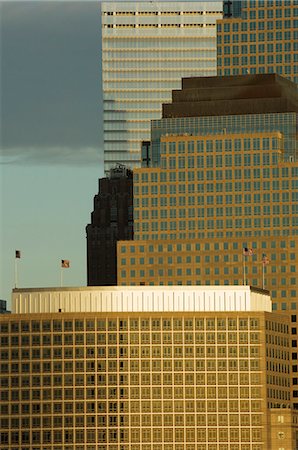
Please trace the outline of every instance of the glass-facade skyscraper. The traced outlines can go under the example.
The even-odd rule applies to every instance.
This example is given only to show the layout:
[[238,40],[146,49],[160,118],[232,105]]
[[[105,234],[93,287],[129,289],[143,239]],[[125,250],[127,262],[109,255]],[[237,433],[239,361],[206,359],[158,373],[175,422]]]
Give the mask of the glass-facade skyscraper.
[[[298,0],[247,0],[241,2],[241,18],[236,16],[236,10],[233,17],[218,21],[217,28],[217,61],[218,75],[229,75],[265,73],[276,73],[298,83]],[[233,12],[233,2],[229,1],[225,9]]]
[[179,88],[182,77],[216,75],[216,21],[222,18],[223,1],[167,2],[102,2],[102,67],[104,110],[104,150],[105,172],[120,162],[130,168],[141,167],[141,141],[150,140],[150,120],[159,118],[161,113],[161,104],[170,100],[172,89]]

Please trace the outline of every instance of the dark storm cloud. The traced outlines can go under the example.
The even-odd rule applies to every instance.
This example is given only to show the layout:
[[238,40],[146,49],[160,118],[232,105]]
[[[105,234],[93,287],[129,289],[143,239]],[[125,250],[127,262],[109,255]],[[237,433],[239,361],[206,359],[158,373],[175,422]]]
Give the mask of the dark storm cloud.
[[93,160],[100,156],[101,138],[100,107],[101,101],[100,58],[100,2],[54,2],[2,2],[1,8],[1,132],[2,162],[7,163],[38,161],[42,163],[66,160],[81,164],[86,155]]

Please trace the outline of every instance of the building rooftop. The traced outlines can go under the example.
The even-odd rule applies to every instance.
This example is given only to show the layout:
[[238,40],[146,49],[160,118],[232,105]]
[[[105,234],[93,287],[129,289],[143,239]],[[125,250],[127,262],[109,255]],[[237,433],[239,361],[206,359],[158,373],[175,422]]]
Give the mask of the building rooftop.
[[117,286],[103,287],[98,287],[37,288],[14,289],[12,297],[12,313],[41,313],[68,312],[171,312],[250,311],[271,311],[271,299],[268,291],[247,286]]
[[163,118],[185,117],[212,116],[246,114],[258,114],[282,112],[298,112],[298,96],[296,84],[276,74],[262,74],[252,75],[201,77],[182,78],[182,90],[174,90],[172,93],[172,103],[163,105]]

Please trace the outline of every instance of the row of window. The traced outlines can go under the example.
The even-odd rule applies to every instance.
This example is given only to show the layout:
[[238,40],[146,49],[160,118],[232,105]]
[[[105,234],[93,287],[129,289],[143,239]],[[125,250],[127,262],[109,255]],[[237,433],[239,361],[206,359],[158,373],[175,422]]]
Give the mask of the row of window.
[[209,27],[215,28],[216,24],[214,23],[205,23],[199,22],[197,23],[171,23],[173,24],[165,23],[138,23],[134,24],[130,23],[119,23],[105,24],[104,23],[103,28],[186,28],[190,27],[195,28],[211,28]]
[[[219,57],[217,62],[220,67],[223,63],[224,66],[254,65],[258,64],[260,65],[269,64],[279,64],[286,63],[284,64],[298,63],[298,53],[294,55],[287,55],[283,54],[275,55],[267,55],[266,57],[261,55],[257,57],[253,55],[249,57],[245,56],[240,57],[236,56],[232,58],[228,57],[220,58]],[[285,67],[280,67],[289,73],[293,72],[296,73],[293,65],[293,67],[285,65]]]
[[242,231],[237,230],[233,232],[231,231],[205,231],[207,232],[202,231],[194,232],[196,231],[180,232],[176,233],[176,232],[165,233],[163,232],[158,235],[155,233],[150,235],[147,233],[141,234],[135,232],[134,239],[136,241],[146,241],[150,240],[155,241],[165,241],[170,239],[174,241],[179,240],[190,240],[203,239],[207,238],[211,240],[215,238],[220,239],[224,238],[229,239],[233,237],[239,239],[237,238],[247,239],[248,237],[253,238],[259,237],[272,236],[276,239],[281,237],[298,235],[298,230],[294,230],[290,231],[287,227],[286,229],[274,229],[272,233],[269,229],[263,230],[249,230],[249,229]]
[[[141,201],[143,207],[144,195],[150,195],[151,206],[158,206],[158,203],[165,203],[165,197],[155,198],[159,195],[169,195],[168,199],[173,202],[170,196],[176,194],[183,194],[188,193],[192,194],[204,192],[218,192],[249,191],[255,190],[259,191],[276,190],[284,191],[289,190],[291,186],[293,190],[298,188],[298,180],[293,180],[291,184],[289,181],[280,182],[277,180],[259,182],[261,181],[246,181],[242,182],[238,181],[233,181],[217,183],[208,183],[207,181],[211,181],[216,175],[216,180],[222,180],[222,172],[216,171],[208,171],[204,174],[200,171],[197,174],[199,181],[205,181],[204,183],[192,183],[194,172],[188,172],[188,182],[181,184],[172,184],[156,186],[151,186],[149,191],[149,186],[141,186],[141,198],[139,186],[135,186],[135,208],[139,205]],[[283,202],[286,202],[297,197],[295,192],[293,192],[291,198],[288,192],[279,192]],[[199,203],[199,197],[188,196],[187,201],[188,204],[192,204]],[[233,180],[232,171],[227,170],[225,180]],[[182,206],[186,204],[185,197],[179,196],[179,202]],[[217,203],[223,204],[223,196],[217,196]],[[238,172],[242,172],[235,170],[237,179],[243,179]],[[183,173],[181,178],[185,181],[185,173]],[[267,193],[267,201],[270,200]],[[157,196],[154,198],[151,197],[153,195]],[[206,180],[203,179],[206,174]],[[260,178],[260,174],[256,178]],[[253,197],[245,197],[248,199]],[[245,177],[246,179],[252,177]]]
[[[19,340],[19,336],[12,335],[11,337],[5,336],[1,336],[1,355],[4,360],[21,358],[22,360],[33,359],[62,359],[63,357],[68,359],[74,356],[74,350],[77,357],[82,357],[91,358],[95,356],[95,347],[89,347],[81,348],[84,344],[84,334],[75,334],[74,339],[72,334],[59,335],[54,334],[53,336],[49,335],[43,335],[41,340],[40,335],[32,335],[31,341],[28,335],[23,335]],[[139,337],[139,333],[133,332],[127,333],[122,331],[119,335],[110,332],[97,335],[97,345],[101,345],[106,344],[111,345],[140,344],[176,343],[193,343],[195,338],[200,339],[197,332],[195,337],[192,332],[184,335],[175,329],[173,335],[164,329],[162,334],[155,332],[151,334],[142,329],[142,333]],[[251,329],[259,329],[258,321],[252,319],[250,325]],[[248,329],[248,324],[246,320],[241,321],[239,330]],[[206,330],[215,330],[215,325],[211,325],[213,321],[207,321]],[[218,325],[217,330],[223,330],[227,329],[225,324]],[[47,348],[51,345],[63,345],[63,348]],[[3,348],[11,347],[10,353]],[[283,277],[281,284],[286,284]],[[233,328],[229,325],[229,330]],[[55,339],[57,335],[60,339]],[[291,280],[295,286],[294,280]],[[92,343],[95,344],[95,338]],[[71,346],[75,345],[75,349]]]
[[[230,179],[232,175],[237,177],[237,173],[242,173],[248,175],[244,178],[251,178],[256,172],[256,178],[259,178],[262,173],[266,174],[266,178],[275,177],[273,178],[279,177],[279,171],[277,167],[273,168],[265,167],[272,164],[276,164],[281,156],[277,153],[270,156],[267,154],[263,154],[263,161],[261,162],[261,154],[255,154],[252,159],[250,155],[244,155],[243,161],[241,155],[236,155],[233,159],[231,155],[218,155],[214,157],[211,155],[205,157],[201,156],[184,158],[182,157],[171,157],[167,158],[161,157],[161,166],[163,170],[165,168],[172,169],[212,168],[217,169],[216,174],[212,175],[212,178],[208,177],[208,173],[201,175],[201,179],[222,179],[226,172],[225,168],[232,167],[234,170],[227,171],[231,173]],[[167,178],[172,181],[179,176],[179,181],[192,180],[199,177],[200,171],[194,171],[188,172],[184,171],[179,173],[163,172],[160,173],[160,179]],[[255,166],[266,166],[259,169]],[[243,169],[234,169],[237,167],[243,167]],[[161,175],[163,173],[166,175]]]
[[[30,394],[24,394],[28,391],[27,387],[29,386],[34,390],[43,386],[43,396],[51,396],[50,390],[59,388],[52,382],[58,380],[59,384],[64,387],[64,399],[68,396],[74,399],[73,387],[68,381],[73,378],[68,375],[64,375],[64,385],[62,382],[63,378],[60,374],[59,376],[43,375],[40,379],[38,384],[36,375],[32,376],[30,386],[30,376],[25,376],[21,377],[13,375],[12,377],[4,376],[0,378],[2,389],[10,389],[11,392],[22,392],[23,397],[29,399]],[[245,372],[237,373],[233,372],[229,373],[217,372],[200,372],[201,363],[198,363],[196,375],[196,385],[234,385],[238,386],[245,385],[259,385],[261,382],[261,375],[258,373],[249,373]],[[167,360],[163,366],[160,360],[154,361],[141,361],[135,360],[129,362],[130,372],[137,372],[142,371],[142,376],[148,375],[156,378],[158,385],[158,377],[163,367],[171,366]],[[177,358],[172,366],[173,370],[180,373],[184,367],[190,371],[194,370],[194,359],[185,360],[184,362]],[[109,399],[118,399],[117,387],[108,386],[108,395]],[[106,396],[106,386],[101,386],[97,388],[96,395],[100,398],[101,395]],[[81,390],[85,390],[87,395],[92,388],[83,386]],[[119,386],[119,395],[121,395],[122,386]],[[77,393],[81,388],[76,387],[75,389]],[[150,366],[155,372],[150,371]],[[20,385],[24,390],[19,390]],[[184,374],[188,377],[188,371]],[[123,361],[124,365],[129,363]],[[103,379],[99,377],[99,382]],[[238,353],[235,349],[235,355]],[[144,372],[150,372],[147,374]]]
[[[298,167],[271,167],[273,168],[251,169],[244,169],[243,172],[236,172],[241,169],[236,169],[233,172],[229,170],[224,172],[225,177],[235,172],[235,174],[240,173],[245,177],[252,174],[262,176],[262,178],[270,178],[271,175],[274,178],[287,178],[280,181],[285,189],[289,189],[290,185],[290,177],[292,184],[292,188],[298,188],[297,182],[298,174]],[[134,183],[139,187],[144,183],[149,183],[150,179],[150,186],[153,183],[165,183],[176,182],[177,180],[182,181],[183,176],[185,181],[189,172],[185,175],[185,172],[156,172],[150,171],[150,173],[142,172],[138,174],[137,170],[134,174]],[[217,167],[218,174],[223,173],[219,170],[223,163],[223,155],[216,155],[214,161]],[[206,175],[206,180],[211,175],[212,171],[196,171],[197,175],[197,179],[203,179]],[[248,155],[244,156],[244,165],[247,166],[252,164],[249,153]],[[187,165],[189,169],[195,162],[194,157],[187,157]],[[260,165],[261,161],[257,156],[254,161],[255,165]],[[205,160],[197,158],[197,162],[201,163]],[[234,165],[238,165],[235,161],[240,161],[235,159]],[[252,170],[256,170],[256,172],[252,172]],[[228,163],[231,160],[227,159]],[[206,159],[206,166],[207,164],[207,157]],[[210,179],[214,179],[214,177]]]
[[[159,331],[171,330],[176,331],[205,330],[215,329],[222,330],[227,329],[231,330],[242,329],[247,329],[249,324],[251,329],[256,329],[260,326],[258,319],[236,318],[222,318],[218,319],[212,318],[197,318],[193,319],[189,318],[169,318],[165,319],[161,318],[137,318],[123,319],[125,318],[113,319],[104,319],[92,320],[88,319],[85,321],[80,319],[70,320],[66,319],[62,320],[57,319],[40,321],[34,320],[29,321],[23,320],[19,322],[13,321],[9,322],[1,321],[1,333],[16,332],[22,332],[22,339],[24,339],[23,332],[34,332],[61,331],[63,330],[67,332],[74,331],[80,331],[89,330],[107,331],[110,333],[109,338],[115,342],[117,335],[110,332],[115,331]],[[24,345],[30,345],[27,339]],[[93,340],[95,334],[90,334]],[[163,251],[162,246],[158,250]],[[100,334],[101,338],[106,334]]]
[[[298,180],[292,180],[292,182],[285,180],[281,181],[277,180],[267,181],[259,182],[261,181],[233,181],[236,180],[251,179],[252,177],[255,179],[262,178],[260,170],[256,169],[253,171],[247,168],[248,175],[244,169],[245,177],[240,169],[233,172],[227,169],[225,172],[217,170],[203,172],[199,170],[196,174],[199,181],[205,181],[205,183],[193,183],[195,173],[190,171],[186,174],[185,172],[177,174],[180,182],[185,180],[187,174],[187,182],[182,184],[175,183],[175,184],[143,186],[134,186],[134,192],[135,196],[140,196],[143,201],[143,196],[148,195],[171,195],[188,193],[213,192],[223,192],[240,191],[251,192],[252,190],[265,191],[271,190],[278,191],[286,191],[290,189],[298,191]],[[290,197],[289,192],[280,192],[283,201],[289,201]],[[211,181],[215,178],[216,181],[223,180],[234,180],[230,182],[210,183],[206,181]],[[223,199],[221,195],[217,198]],[[256,172],[256,176],[252,175]],[[218,203],[224,203],[222,201]]]
[[[193,388],[175,388],[179,392],[181,396],[173,401],[168,402],[169,398],[162,398],[161,393],[157,394],[162,389],[156,386],[156,395],[152,399],[152,403],[147,401],[152,396],[142,395],[148,392],[146,387],[135,387],[130,389],[130,402],[124,400],[108,402],[104,400],[87,402],[60,402],[36,403],[8,404],[4,403],[0,405],[0,409],[4,415],[9,415],[9,406],[15,408],[16,413],[12,415],[16,415],[20,412],[25,415],[33,413],[34,415],[38,413],[47,414],[60,414],[64,412],[65,415],[72,414],[80,414],[83,412],[92,412],[100,414],[111,413],[120,413],[125,410],[125,402],[127,406],[126,411],[135,412],[155,412],[159,410],[163,407],[166,412],[174,411],[177,412],[181,411],[190,412],[194,411],[195,403],[202,405],[198,411],[206,410],[213,411],[206,408],[206,403],[214,404],[212,400],[217,398],[216,387],[210,387],[208,392],[212,395],[210,398],[201,398],[201,388],[196,388],[197,399],[193,398],[187,402],[183,402],[185,391],[193,393]],[[260,402],[254,398],[250,400],[247,398],[240,401],[238,388],[231,392],[233,397],[236,401],[231,399],[229,403],[235,405],[234,411],[240,411],[240,407],[246,404],[245,408],[249,409],[249,405],[260,404]],[[256,398],[260,398],[259,391],[259,387],[251,388],[256,394]],[[133,400],[139,400],[143,398],[145,402],[136,402]],[[170,392],[172,388],[167,387],[165,392]],[[229,375],[234,375],[232,371]],[[226,392],[224,388],[222,392]]]
[[[204,257],[200,255],[186,256],[160,256],[156,257],[140,258],[131,257],[131,259],[121,258],[121,265],[124,266],[128,264],[131,266],[140,265],[152,265],[157,264],[161,266],[176,264],[185,264],[200,263],[239,262],[243,262],[243,256],[237,254],[233,255],[224,255],[221,258],[218,254],[211,257],[211,255],[205,255]],[[209,270],[205,274],[213,273],[217,274],[221,273],[229,273],[229,267],[205,267],[205,270]],[[285,261],[288,259],[286,254],[276,255],[275,253],[270,255],[270,261]],[[287,270],[286,266],[278,267],[270,265],[270,270],[267,272],[276,273],[286,273]],[[282,275],[279,281],[280,284],[284,285],[288,284],[295,285],[296,281],[294,277],[290,278],[286,278]],[[259,263],[263,261],[264,255],[253,255],[249,262],[253,261]],[[262,268],[255,265],[249,269],[253,275],[259,273]],[[290,260],[295,262],[295,254],[290,253]],[[242,269],[238,265],[236,273],[240,273]],[[291,267],[291,272],[293,272],[292,265]],[[47,344],[46,340],[43,344]],[[78,338],[79,340],[84,338]]]
[[[142,270],[138,271],[133,269],[127,270],[123,269],[119,272],[122,279],[129,278],[132,283],[134,279],[143,279],[146,277],[154,278],[155,277],[160,277],[173,278],[166,281],[172,281],[171,285],[175,284],[175,281],[179,276],[184,277],[199,275],[211,276],[213,273],[214,277],[221,275],[238,275],[238,278],[233,280],[233,284],[240,285],[243,283],[243,270],[235,268],[225,268],[221,270],[218,267],[213,270],[208,268],[204,269],[190,267],[188,268],[182,267],[184,268],[166,269],[159,268]],[[198,285],[211,285],[213,284],[218,285],[222,284],[227,285],[231,284],[231,280],[215,279],[211,280],[205,279],[200,279],[198,280],[187,281],[187,285],[195,284]],[[294,298],[297,294],[297,289],[285,290],[281,289],[280,294],[282,298],[290,297]],[[250,278],[249,280],[252,286],[260,287],[262,285],[261,278]],[[269,281],[267,278],[267,287],[270,282],[273,288],[278,284],[271,275]],[[284,286],[290,283],[287,280],[280,283]],[[273,289],[272,293],[272,297],[276,296],[276,290]],[[262,268],[258,268],[256,272],[260,274]],[[246,267],[246,273],[249,277],[248,269],[250,268]],[[276,269],[270,273],[279,273]],[[178,278],[177,284],[182,284],[182,280],[180,283]],[[150,279],[149,285],[153,285]]]
[[162,10],[156,11],[145,11],[141,10],[135,11],[131,10],[127,11],[121,11],[117,10],[119,11],[105,11],[104,10],[103,15],[107,16],[120,15],[128,16],[143,15],[149,16],[147,15],[173,15],[177,16],[182,15],[208,15],[221,14],[221,11],[215,11],[205,10],[197,11],[199,10],[193,11],[185,11],[181,10],[173,11],[166,11]]
[[[198,243],[157,244],[150,244],[146,245],[146,252],[152,253],[159,252],[163,252],[166,250],[169,252],[177,251],[182,252],[188,252],[196,250],[197,251],[210,251],[227,250],[231,253],[231,250],[242,250],[243,248],[248,246],[247,242],[240,243],[238,242],[228,242],[202,243],[196,242]],[[254,249],[260,248],[264,249],[269,248],[273,249],[278,248],[282,249],[291,248],[295,248],[295,240],[285,240],[277,241],[269,240],[271,241],[252,242],[248,245]],[[127,250],[131,253],[141,253],[145,252],[145,245],[140,245],[136,244],[128,247],[122,245],[120,248],[121,253],[126,253]]]
[[[160,209],[154,209],[150,210],[144,209],[140,211],[136,210],[134,215],[135,221],[152,219],[154,220],[159,219],[161,220],[169,218],[171,219],[176,218],[190,218],[218,217],[216,218],[225,216],[229,217],[233,216],[237,217],[242,216],[246,217],[251,214],[258,215],[267,215],[294,214],[298,214],[298,205],[262,205],[253,206],[218,207],[214,208],[213,207],[199,208],[179,208],[174,210]],[[217,196],[217,204],[223,204],[223,196]],[[165,224],[164,224],[160,223],[160,229],[173,229]],[[150,229],[155,230],[159,228],[153,221]],[[140,225],[138,222],[135,231],[140,230]],[[277,224],[281,220],[274,222]]]
[[[92,445],[87,445],[73,444],[69,445],[66,443],[62,445],[56,444],[50,445],[45,443],[41,446],[36,444],[32,446],[27,446],[26,444],[22,444],[22,450],[95,450],[107,450],[107,444],[96,443],[96,446]],[[206,450],[206,443],[187,443],[185,448],[185,444],[174,443],[163,443],[163,449],[166,450],[188,450]],[[142,443],[125,443],[121,442],[121,450],[160,450],[160,443],[155,443],[150,444]],[[221,443],[222,450],[262,450],[262,444],[247,444],[243,443],[233,443],[229,444]],[[108,450],[119,450],[118,444],[108,443]],[[218,450],[217,444],[208,443],[208,450]],[[8,447],[3,447],[3,450],[19,450],[19,447],[12,446]],[[276,404],[272,403],[268,403],[268,408],[274,408]]]
[[247,9],[249,8],[256,9],[260,8],[264,8],[267,10],[268,7],[273,8],[277,8],[276,10],[280,9],[281,8],[294,6],[298,6],[298,0],[248,0],[245,5],[244,12],[247,13]]
[[[124,342],[120,344],[119,352],[121,356],[136,358],[140,356],[149,358],[190,357],[205,357],[205,350],[203,347],[192,347],[170,346],[168,344],[182,342],[182,336],[175,336],[172,343],[172,336],[166,336],[167,340],[163,336],[163,348],[156,344],[161,344],[161,337],[157,335],[146,339],[146,348],[141,348],[131,345],[128,348],[128,339],[123,339]],[[49,361],[43,363],[42,368],[43,372],[52,372],[72,371],[79,372],[95,370],[100,371],[106,371],[106,363],[86,363],[79,361],[64,361],[64,363],[57,361]],[[239,337],[222,333],[217,333],[216,339],[214,334],[206,336],[199,334],[194,338],[189,339],[188,344],[195,342],[201,344],[205,342],[209,344],[212,342],[220,344],[230,343],[236,341],[240,344],[248,344],[249,340],[248,334],[240,333]],[[37,368],[41,369],[41,365],[35,363],[23,362],[21,364],[12,362],[11,368],[11,372],[17,372],[25,373],[30,372],[30,367],[33,369]],[[2,361],[17,360],[22,356],[23,358],[23,352],[16,350],[9,351],[2,349],[1,356]],[[100,355],[117,356],[117,351],[114,347],[108,348],[105,352],[101,346],[97,351]],[[66,347],[63,353],[64,359],[73,359],[75,355],[73,349]],[[234,357],[236,349],[232,347],[231,352],[227,352],[226,349],[219,347],[218,352],[221,357],[226,356],[232,352]],[[114,371],[118,371],[118,366],[115,360],[114,362],[108,365],[108,369]],[[244,355],[248,357],[248,349],[240,347],[239,357]],[[206,351],[207,356],[216,354],[215,349],[207,348]],[[43,352],[43,359],[51,359],[51,352]],[[257,349],[250,349],[252,355],[257,356],[260,351]],[[34,354],[32,350],[32,360],[36,359]],[[125,370],[124,366],[120,364],[120,369]],[[38,350],[39,360],[42,353]],[[25,355],[25,361],[31,355]],[[93,358],[96,353],[93,350]],[[6,368],[8,366],[4,363]]]
[[[133,428],[129,431],[125,429],[104,431],[87,430],[86,435],[83,430],[70,430],[62,432],[58,430],[53,431],[33,431],[32,434],[28,431],[1,432],[2,442],[8,444],[9,440],[14,444],[22,443],[22,449],[24,444],[29,444],[31,437],[34,444],[41,443],[59,443],[64,442],[68,443],[79,442],[103,442],[107,443],[114,442],[128,443],[135,442],[157,442],[160,449],[160,442],[183,442],[180,448],[175,445],[175,449],[184,450],[185,446],[184,442],[206,442],[202,448],[206,449],[207,443],[214,442],[226,443],[231,442],[260,442],[262,439],[262,430],[257,428],[241,428],[241,430],[232,428],[228,430],[224,429],[209,428],[208,430],[201,428],[174,428],[176,429],[168,428],[163,429],[156,428],[152,430],[148,429]],[[244,450],[253,448],[250,443]],[[193,450],[198,449],[197,444],[193,444]],[[133,445],[126,448],[134,449]],[[241,449],[244,449],[243,444],[241,444]],[[260,446],[254,448],[260,450]],[[218,448],[216,443],[214,449]],[[209,443],[208,450],[211,448]],[[142,443],[141,448],[144,448]]]
[[[205,140],[170,142],[165,146],[161,146],[161,153],[177,154],[177,155],[186,153],[195,153],[211,152],[233,151],[263,150],[280,149],[280,139],[275,137],[271,138],[246,138],[242,139],[238,138],[230,139],[225,139],[224,137],[220,139],[209,139]],[[267,163],[272,153],[266,153],[264,157],[263,153],[252,154],[253,158],[264,158],[264,163]],[[245,157],[250,158],[251,152],[243,155]],[[223,160],[225,155],[222,155]],[[240,158],[240,155],[235,158]]]
[[[98,427],[111,426],[117,426],[126,427],[130,425],[132,427],[140,426],[145,427],[158,426],[162,427],[183,426],[196,426],[200,427],[205,426],[224,426],[229,427],[228,419],[228,415],[218,415],[210,413],[205,415],[201,414],[196,416],[192,414],[183,414],[179,413],[171,414],[167,411],[167,414],[162,415],[158,414],[147,414],[137,415],[133,414],[129,415],[122,412],[129,412],[129,408],[121,408],[120,415],[99,415],[95,416],[87,415],[86,417],[77,415],[75,416],[60,416],[46,417],[42,418],[33,416],[30,421],[30,417],[24,417],[21,419],[17,417],[0,419],[2,429],[23,427],[29,429],[30,425],[34,428],[49,428],[49,424],[53,423],[53,428],[73,427],[80,428],[84,427],[84,425],[93,427],[97,425]],[[230,427],[240,424],[242,426],[250,426],[250,423],[255,426],[261,424],[261,417],[256,414],[250,415],[243,414],[230,422]]]
[[252,55],[258,55],[263,53],[267,54],[271,54],[283,52],[293,52],[298,51],[298,42],[290,43],[292,42],[281,43],[279,42],[274,44],[270,43],[266,44],[257,44],[259,45],[253,44],[247,45],[247,44],[219,47],[217,50],[217,54],[220,55],[224,54],[243,55],[251,54]]
[[[279,74],[283,73],[285,74],[298,73],[297,68],[297,64],[295,65],[293,64],[298,62],[298,53],[292,57],[293,56],[279,55],[275,55],[277,56],[270,55],[266,57],[261,56],[257,57],[255,56],[245,57],[247,56],[229,58],[231,57],[218,58],[217,63],[219,67],[224,66],[248,66],[247,72],[252,73],[250,66],[257,65],[261,65],[258,68],[259,73],[274,73],[275,72]],[[265,65],[276,64],[280,64],[280,66],[273,66],[271,67],[261,66],[265,64]],[[293,65],[282,65],[285,59],[288,63]],[[271,69],[275,69],[272,72]]]
[[[174,197],[162,197],[154,198],[144,197],[140,199],[136,197],[134,202],[136,208],[143,207],[149,207],[149,199],[151,206],[158,206],[163,207],[168,206],[174,206],[178,205],[183,206],[187,204],[209,205],[213,205],[217,203],[217,196],[211,195],[196,195],[190,200],[184,196]],[[227,204],[240,203],[238,204],[246,203],[268,203],[272,202],[276,203],[287,202],[298,202],[298,192],[282,192],[264,193],[225,195],[225,203]],[[256,181],[253,184],[254,190],[260,191],[261,187],[261,183]],[[233,183],[227,184],[228,192],[234,192]],[[280,217],[280,222],[287,222],[291,218],[284,217]],[[201,183],[200,188],[202,194],[205,190],[205,185]],[[193,184],[193,188],[186,187],[195,193],[195,184]],[[295,223],[295,220],[290,221]],[[184,188],[181,190],[185,190],[185,184]]]
[[[138,224],[134,227],[136,233],[140,231],[144,232],[152,231],[159,232],[159,230],[163,231],[190,230],[207,230],[239,229],[255,227],[264,229],[262,228],[283,227],[298,227],[298,216],[292,218],[288,217],[277,217],[272,219],[268,218],[240,219],[227,219],[223,220],[219,219],[202,220],[176,221],[178,220],[167,222],[142,222],[140,227]],[[172,203],[173,207],[176,203]]]
[[233,43],[237,43],[242,42],[240,43],[255,42],[259,42],[272,41],[272,42],[281,40],[290,41],[297,41],[298,37],[298,30],[282,31],[277,31],[272,28],[274,31],[244,33],[234,34],[230,35],[230,34],[217,35],[217,44],[219,45]]
[[[217,25],[217,33],[234,33],[251,31],[260,30],[274,30],[281,29],[298,28],[298,19],[292,17],[298,17],[298,7],[297,8],[284,10],[284,20],[279,20],[282,16],[282,10],[277,10],[281,15],[276,15],[275,20],[268,20],[266,21],[262,20],[256,21],[253,19],[248,22],[245,21],[237,22],[236,21],[231,23],[229,21],[223,22],[225,23],[219,22]],[[267,10],[267,18],[273,19],[273,10]],[[260,16],[264,16],[265,11],[260,9],[259,14]],[[259,17],[259,19],[263,19],[265,17]],[[256,13],[255,11],[250,13]]]
[[[231,387],[221,387],[217,388],[213,386],[207,388],[201,387],[190,386],[191,382],[189,385],[184,387],[179,386],[167,387],[157,386],[149,387],[142,384],[142,399],[158,399],[163,398],[164,400],[171,399],[206,399],[218,398],[221,399],[247,399],[252,400],[261,398],[261,387],[254,387],[250,388],[246,387],[235,388]],[[23,408],[17,403],[5,404],[8,400],[3,397],[1,410],[4,415],[9,411],[11,415],[15,415],[21,412]],[[135,388],[121,387],[120,399],[124,399],[135,398]],[[84,409],[87,413],[96,412],[96,407],[94,402],[88,402],[89,399],[96,400],[94,397],[83,397],[87,402]],[[123,410],[121,406],[117,402],[113,403],[109,402],[109,412],[118,412]],[[55,395],[52,400],[71,400],[68,398],[63,399],[62,395]],[[42,406],[36,408],[34,402],[28,410],[36,411],[36,409],[42,411]],[[74,411],[82,410],[81,405],[82,402],[75,403]],[[35,400],[41,399],[41,395],[35,395]],[[104,394],[100,399],[100,401],[108,397]],[[47,397],[43,401],[49,401],[52,397]],[[134,381],[131,386],[139,384]],[[127,385],[130,383],[123,383],[123,387]],[[27,400],[29,399],[22,399],[22,403]],[[68,415],[70,412],[70,407],[68,407]],[[223,370],[221,365],[218,370]],[[63,392],[60,388],[57,390]],[[56,426],[62,427],[62,424]],[[240,370],[245,370],[240,367]],[[136,380],[139,377],[135,376]],[[40,391],[33,391],[37,393]],[[182,382],[177,384],[183,384]]]

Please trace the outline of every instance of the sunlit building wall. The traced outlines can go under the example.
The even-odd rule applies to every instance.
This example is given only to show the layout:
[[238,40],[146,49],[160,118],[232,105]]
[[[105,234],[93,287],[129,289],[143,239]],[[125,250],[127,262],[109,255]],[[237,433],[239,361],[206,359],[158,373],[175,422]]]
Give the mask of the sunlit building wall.
[[222,18],[223,1],[167,2],[111,2],[101,3],[102,21],[102,76],[104,109],[103,113],[104,125],[104,159],[106,172],[118,162],[132,168],[141,166],[141,141],[150,139],[150,120],[160,117],[162,103],[170,100],[172,89],[180,87],[181,78],[187,76],[201,76],[216,75],[216,21]]
[[[246,450],[276,450],[281,442],[285,449],[294,449],[297,443],[297,416],[291,408],[289,317],[270,312],[270,297],[267,292],[246,286],[166,287],[139,287],[15,289],[13,293],[13,315],[0,315],[1,345],[1,370],[0,374],[1,394],[1,450],[120,450]],[[33,312],[24,312],[24,306]]]
[[[183,80],[183,90],[173,93],[173,103],[163,107],[164,117],[152,123],[151,159],[160,153],[160,160],[155,167],[136,169],[134,173],[134,242],[118,242],[118,284],[211,285],[248,284],[269,289],[272,297],[273,309],[291,315],[293,338],[292,358],[294,372],[297,371],[296,333],[298,217],[298,163],[296,159],[297,110],[297,91],[294,83],[271,74],[262,76],[222,77]],[[252,249],[252,255],[243,255],[243,248]],[[270,92],[280,93],[270,97]],[[295,373],[293,383],[297,385]],[[298,395],[295,389],[294,398]]]
[[[226,18],[217,22],[217,75],[229,75],[265,73],[276,73],[282,75],[298,84],[298,0],[246,0],[241,2],[241,18]],[[238,2],[228,2],[232,4]]]

